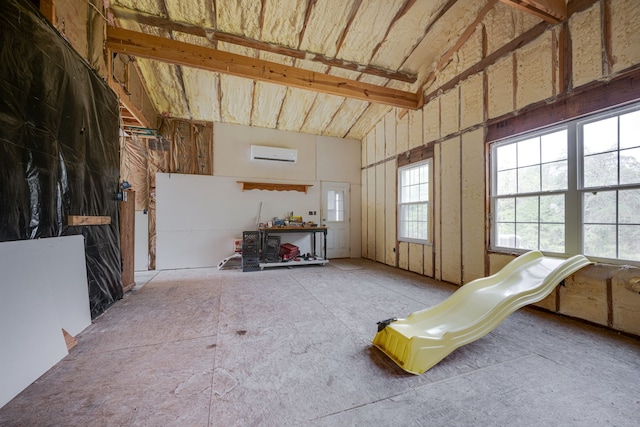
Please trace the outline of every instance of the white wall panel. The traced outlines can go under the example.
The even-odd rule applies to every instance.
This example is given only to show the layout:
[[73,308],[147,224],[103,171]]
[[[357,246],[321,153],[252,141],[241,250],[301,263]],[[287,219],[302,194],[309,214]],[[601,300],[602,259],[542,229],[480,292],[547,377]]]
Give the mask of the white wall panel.
[[410,149],[423,145],[423,110],[410,110],[408,114],[409,120],[409,149]]
[[460,138],[456,137],[445,141],[441,145],[441,192],[442,196],[441,203],[441,234],[440,251],[442,270],[442,279],[456,284],[461,284],[461,220],[460,183]]
[[408,114],[405,114],[401,120],[396,119],[396,150],[397,154],[406,152],[409,148],[409,121]]
[[389,158],[396,155],[396,126],[395,117],[396,111],[397,110],[393,109],[384,116],[385,127],[385,158]]
[[432,242],[433,246],[433,250],[436,254],[436,261],[434,267],[434,278],[441,280],[442,276],[441,253],[442,249],[441,244],[441,235],[442,229],[441,225],[442,185],[441,166],[442,159],[441,144],[434,144],[434,192],[433,225],[432,229],[433,233],[433,237]]
[[399,242],[398,247],[398,267],[405,270],[409,270],[409,243],[405,242]]
[[385,121],[381,120],[376,124],[375,128],[375,152],[376,156],[375,163],[379,162],[385,159]]
[[0,376],[1,380],[0,395],[0,408],[68,354],[61,328],[75,336],[91,324],[83,235],[42,239],[6,242],[0,243],[0,266],[3,294],[0,300],[0,346]]
[[396,194],[397,182],[396,160],[385,161],[385,261],[386,265],[397,266],[396,248],[397,236],[396,230],[397,206],[397,196]]
[[368,245],[367,254],[368,258],[374,260],[376,259],[376,171],[375,167],[367,168],[367,207],[368,217],[367,222],[368,226],[367,247]]
[[361,180],[362,184],[361,195],[361,217],[362,221],[361,232],[361,254],[363,258],[369,258],[368,251],[368,171],[364,169],[361,172]]
[[148,270],[149,260],[149,251],[148,214],[146,214],[142,211],[135,211],[135,226],[134,259],[134,271],[144,271]]
[[462,247],[463,283],[467,283],[477,278],[484,277],[484,256],[485,248],[484,239],[485,231],[484,227],[485,209],[485,176],[484,145],[483,130],[479,129],[462,135],[462,210]]
[[[241,191],[241,187],[236,178],[173,174],[157,174],[157,269],[166,269],[216,266],[220,260],[232,254],[233,250],[233,239],[242,237],[242,230],[256,230],[258,210],[261,202],[262,206],[260,221],[265,222],[274,217],[282,218],[289,212],[306,217],[309,210],[320,211],[320,184],[310,187],[308,193],[293,191],[271,191],[261,190]],[[310,252],[310,235],[303,233],[282,234],[282,241],[293,243],[300,247],[300,252]]]
[[375,205],[376,213],[376,237],[375,248],[376,254],[375,259],[379,262],[384,263],[386,259],[385,248],[386,250],[385,243],[385,164],[379,164],[375,167],[376,183],[376,201]]
[[421,274],[424,272],[423,265],[424,257],[424,253],[423,244],[409,243],[409,270]]

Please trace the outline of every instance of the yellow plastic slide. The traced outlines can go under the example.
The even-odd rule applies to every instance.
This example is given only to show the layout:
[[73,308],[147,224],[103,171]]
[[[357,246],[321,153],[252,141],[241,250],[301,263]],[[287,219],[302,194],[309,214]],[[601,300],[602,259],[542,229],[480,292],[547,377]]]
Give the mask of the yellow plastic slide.
[[520,256],[512,261],[496,274],[475,280],[461,287],[446,300],[432,307],[412,313],[406,319],[390,319],[378,323],[378,331],[372,343],[407,372],[421,374],[428,370],[457,348],[481,338],[499,325],[507,316],[526,305],[542,300],[565,278],[591,263],[585,256],[578,255],[565,259],[544,256],[540,251],[531,251]]

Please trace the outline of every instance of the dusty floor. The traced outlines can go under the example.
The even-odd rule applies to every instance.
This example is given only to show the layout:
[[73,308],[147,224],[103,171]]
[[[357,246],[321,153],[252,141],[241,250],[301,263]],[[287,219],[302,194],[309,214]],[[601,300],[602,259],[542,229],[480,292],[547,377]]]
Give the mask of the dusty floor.
[[408,375],[370,345],[378,320],[405,315],[443,300],[456,288],[365,260],[338,260],[322,268],[314,266],[246,273],[236,270],[205,269],[168,271],[147,275],[148,283],[128,294],[83,332],[71,354],[0,410],[0,426],[140,425],[157,426],[242,426],[325,425],[418,426],[489,425],[636,426],[640,415],[640,341],[533,309],[521,309],[486,337],[459,349],[421,376]]

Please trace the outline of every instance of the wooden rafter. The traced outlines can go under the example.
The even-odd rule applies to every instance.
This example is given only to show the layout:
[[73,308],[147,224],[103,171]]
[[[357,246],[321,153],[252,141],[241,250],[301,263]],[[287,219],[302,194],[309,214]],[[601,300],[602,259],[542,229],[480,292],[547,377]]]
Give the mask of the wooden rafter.
[[458,0],[448,0],[440,9],[427,26],[424,31],[421,38],[416,42],[412,49],[407,55],[404,59],[400,68],[401,69],[404,67],[408,59],[410,58],[422,41],[427,35],[431,29],[439,19],[441,19]]
[[405,0],[404,5],[399,9],[387,28],[384,37],[380,41],[374,48],[370,57],[374,59],[376,54],[389,34],[391,30],[398,20],[408,12],[413,6],[416,2],[416,0]]
[[474,20],[463,32],[457,41],[440,59],[434,70],[429,75],[419,91],[420,95],[419,100],[419,108],[421,107],[424,101],[422,94],[425,88],[429,86],[436,78],[437,73],[441,71],[449,62],[453,56],[464,44],[471,36],[474,32],[477,26],[485,17],[490,10],[494,7],[498,0],[489,0],[480,11]]
[[301,46],[311,14],[312,10],[318,0],[307,0],[307,6],[305,14],[304,22],[298,39],[298,49]]
[[371,102],[406,108],[416,109],[418,103],[417,94],[374,85],[261,60],[214,49],[132,31],[108,26],[106,47],[112,51],[161,61],[174,64],[194,67],[256,80],[280,84]]
[[504,3],[521,10],[539,17],[548,22],[555,24],[559,23],[567,19],[567,5],[565,0],[499,0]]
[[416,75],[404,72],[385,69],[365,64],[361,64],[301,50],[273,44],[233,34],[223,32],[210,28],[205,28],[178,22],[159,16],[144,13],[121,7],[111,6],[111,11],[116,18],[124,20],[131,20],[142,24],[160,28],[169,31],[177,31],[206,38],[212,41],[219,41],[287,56],[298,59],[305,59],[310,61],[319,62],[329,66],[341,68],[414,84],[417,79]]
[[346,24],[336,43],[336,54],[339,52],[342,45],[351,26],[360,7],[363,0],[356,0],[352,7]]

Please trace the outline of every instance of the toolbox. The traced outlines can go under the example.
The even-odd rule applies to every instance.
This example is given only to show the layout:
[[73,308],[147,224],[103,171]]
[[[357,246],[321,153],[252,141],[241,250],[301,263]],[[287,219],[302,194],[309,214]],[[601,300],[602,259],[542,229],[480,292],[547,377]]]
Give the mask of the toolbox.
[[298,256],[300,254],[299,249],[298,247],[290,243],[284,243],[280,246],[280,250],[279,254],[283,261],[291,260]]

